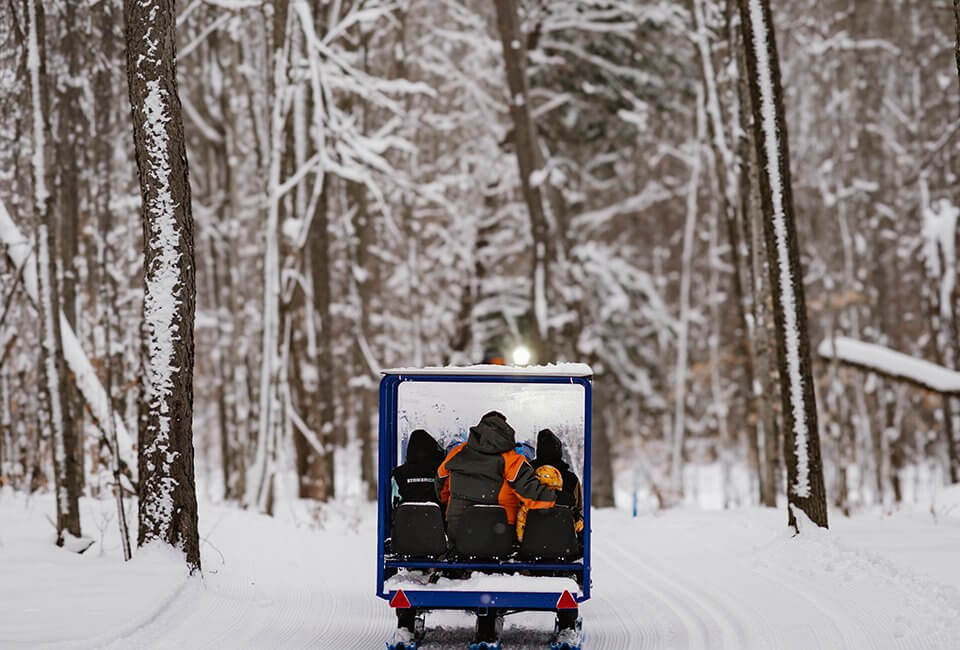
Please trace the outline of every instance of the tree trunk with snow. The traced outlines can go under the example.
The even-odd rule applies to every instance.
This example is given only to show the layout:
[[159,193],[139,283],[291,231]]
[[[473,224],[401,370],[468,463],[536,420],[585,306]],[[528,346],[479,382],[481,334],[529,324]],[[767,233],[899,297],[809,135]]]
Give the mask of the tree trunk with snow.
[[[353,229],[355,242],[355,269],[351,276],[359,311],[354,344],[355,371],[353,381],[356,385],[358,399],[352,400],[356,407],[356,432],[360,449],[360,478],[368,500],[377,500],[377,473],[374,464],[374,449],[376,445],[375,419],[373,415],[377,410],[377,368],[373,368],[370,358],[374,340],[374,329],[371,316],[375,294],[380,291],[378,261],[371,251],[376,241],[376,225],[373,214],[369,207],[366,187],[361,183],[348,180],[346,190],[348,202],[354,209]],[[369,73],[369,48],[370,33],[362,30],[359,35],[363,73]],[[358,105],[360,132],[366,136],[370,119],[370,109],[362,98]],[[414,228],[413,217],[405,201],[405,228]],[[410,344],[415,350],[420,345],[419,334],[416,330]],[[414,269],[410,268],[407,273],[415,273]]]
[[[89,130],[83,111],[82,86],[75,81],[81,77],[81,36],[76,3],[67,2],[64,7],[64,32],[59,45],[66,60],[68,82],[61,84],[57,94],[58,130],[58,154],[55,159],[59,178],[55,191],[55,207],[60,218],[58,231],[62,309],[70,325],[77,331],[77,288],[78,272],[76,261],[79,251],[79,224],[81,217],[81,169],[84,165],[85,135]],[[79,393],[73,384],[67,382],[66,393],[69,412],[74,416],[69,424],[79,469],[77,478],[81,490],[84,482],[83,462],[84,446],[84,434],[82,404]]]
[[280,191],[285,123],[288,106],[287,90],[288,54],[287,42],[288,0],[282,0],[272,4],[272,45],[269,63],[269,140],[267,180],[267,217],[264,229],[265,248],[263,262],[264,283],[263,290],[263,318],[259,400],[260,406],[256,450],[246,487],[245,504],[264,511],[272,478],[272,466],[269,459],[269,452],[277,435],[279,402],[278,389],[280,382],[279,354],[280,334],[280,294],[281,290],[279,242],[280,210]]
[[778,443],[779,427],[772,401],[775,389],[769,339],[768,312],[771,301],[768,278],[765,268],[765,247],[759,185],[759,175],[753,133],[753,116],[741,31],[737,43],[737,52],[740,141],[738,145],[739,173],[739,213],[747,244],[750,285],[752,298],[750,310],[753,321],[753,380],[751,392],[758,420],[756,434],[762,441],[762,459],[758,453],[760,500],[765,507],[777,507],[777,469],[780,456]]
[[612,444],[617,437],[614,414],[609,397],[613,382],[602,378],[595,378],[593,384],[592,427],[591,485],[590,505],[596,507],[615,507],[615,499]]
[[525,42],[520,25],[518,0],[495,0],[497,29],[501,40],[509,94],[510,107],[513,129],[513,142],[517,158],[522,193],[529,214],[533,244],[533,263],[531,269],[531,303],[533,344],[536,362],[543,363],[553,360],[548,338],[548,302],[547,291],[550,281],[550,265],[553,247],[540,189],[531,176],[542,167],[542,155],[539,149],[536,130],[529,108],[529,97],[526,73],[526,59]]
[[954,6],[955,32],[956,36],[955,45],[955,58],[957,67],[958,79],[958,83],[960,83],[960,0],[954,0],[953,4]]
[[690,307],[690,292],[698,206],[698,199],[701,164],[701,145],[705,130],[705,119],[702,102],[702,91],[698,86],[696,104],[696,138],[689,157],[690,175],[687,187],[686,214],[681,262],[680,308],[677,338],[677,352],[674,373],[674,414],[672,438],[671,477],[671,489],[673,498],[680,500],[683,496],[683,469],[686,409],[686,397],[688,366]]
[[[762,404],[754,389],[758,380],[756,354],[754,347],[756,321],[751,317],[751,297],[743,277],[750,277],[750,258],[745,221],[738,212],[737,189],[747,189],[738,186],[736,158],[727,138],[727,128],[724,121],[716,70],[714,64],[707,20],[709,5],[705,6],[705,0],[693,0],[694,35],[700,59],[708,122],[709,141],[715,168],[715,177],[723,213],[727,239],[731,249],[732,272],[731,276],[733,293],[736,301],[741,331],[737,341],[738,349],[745,373],[745,393],[756,417],[756,425],[745,427],[749,460],[756,474],[761,500],[763,496],[763,476],[758,439],[763,427],[761,415]],[[737,56],[736,39],[731,30],[728,44],[732,51],[730,56]],[[737,90],[742,86],[743,75],[739,74],[736,80]],[[747,107],[741,106],[740,110],[745,111]]]
[[[957,285],[956,241],[960,209],[946,200],[942,201],[936,209],[930,205],[929,194],[925,179],[921,177],[921,209],[923,217],[924,260],[929,282],[923,293],[928,297],[931,326],[935,334],[932,341],[936,359],[944,366],[950,369],[956,369],[958,364],[957,319],[956,301]],[[954,416],[956,412],[954,401],[950,395],[943,395],[943,422],[946,441],[948,470],[951,484],[960,482],[960,444],[957,440],[957,426]]]
[[141,191],[144,250],[144,329],[146,356],[145,426],[139,444],[139,546],[159,540],[182,550],[192,571],[200,570],[192,426],[193,397],[195,281],[193,227],[190,190],[181,109],[176,80],[176,15],[173,0],[124,0],[128,87],[133,119],[133,135]]
[[63,545],[65,533],[80,537],[79,492],[79,473],[75,435],[68,396],[68,388],[61,333],[60,304],[57,267],[56,226],[52,213],[52,197],[49,190],[49,176],[46,161],[50,131],[47,120],[48,106],[44,38],[43,5],[35,0],[29,0],[28,62],[33,110],[33,152],[32,163],[34,190],[34,208],[37,216],[36,229],[36,273],[42,342],[41,349],[42,386],[40,391],[46,406],[44,414],[47,431],[52,438],[57,514],[57,545]]
[[774,297],[774,320],[776,325],[785,435],[784,450],[787,472],[788,519],[790,525],[797,527],[793,507],[798,507],[818,526],[827,527],[827,513],[807,323],[803,281],[796,230],[790,174],[789,153],[778,58],[769,0],[738,0],[744,32],[744,45],[754,116],[754,133],[760,170],[760,186],[770,279]]
[[371,305],[374,293],[374,275],[372,267],[377,262],[369,252],[375,238],[373,217],[368,208],[366,190],[362,184],[349,182],[347,188],[348,199],[355,210],[353,222],[356,245],[354,260],[355,268],[351,275],[359,314],[354,335],[354,377],[356,399],[352,401],[356,406],[357,427],[356,431],[360,448],[361,479],[368,499],[376,500],[376,475],[373,465],[373,449],[375,442],[372,413],[377,409],[377,382],[371,377],[375,369],[371,368],[368,356],[372,342]]
[[[114,333],[118,331],[117,282],[110,270],[114,252],[110,242],[114,224],[111,203],[112,189],[113,113],[111,109],[114,74],[113,65],[117,61],[114,35],[112,31],[117,15],[110,3],[101,3],[96,16],[102,35],[100,51],[105,61],[101,63],[94,76],[95,136],[94,156],[97,194],[95,203],[100,231],[98,257],[100,279],[98,286],[99,321],[103,334],[103,379],[105,398],[111,408],[116,408],[114,386],[122,377],[122,353],[115,352]],[[115,418],[109,417],[105,423],[104,437],[109,446],[114,498],[117,509],[117,519],[124,559],[129,560],[132,556],[127,518],[124,502],[122,475],[124,470]]]
[[12,426],[10,414],[10,395],[7,369],[3,368],[0,372],[0,488],[9,482],[8,476],[9,472],[8,468],[9,460],[12,456]]
[[[328,189],[325,185],[317,202],[308,234],[308,246],[312,293],[312,304],[307,307],[312,309],[318,320],[314,356],[310,361],[314,371],[315,392],[312,397],[307,421],[318,436],[318,444],[310,445],[306,439],[301,442],[305,450],[303,455],[310,480],[309,486],[305,486],[301,478],[301,495],[321,500],[330,499],[334,494],[335,469],[333,447],[334,422],[336,415],[334,385],[335,373],[333,351],[334,334],[332,326],[332,282],[330,266],[331,254],[330,247]],[[309,493],[303,492],[306,487]]]

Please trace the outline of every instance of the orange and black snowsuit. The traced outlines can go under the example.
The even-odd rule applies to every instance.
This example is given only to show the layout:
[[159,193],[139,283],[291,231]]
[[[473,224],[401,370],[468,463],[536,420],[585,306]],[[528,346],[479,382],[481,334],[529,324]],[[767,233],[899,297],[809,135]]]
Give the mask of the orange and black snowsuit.
[[441,502],[447,506],[448,534],[455,539],[460,516],[469,505],[478,504],[500,505],[504,507],[509,525],[514,525],[521,503],[532,509],[553,507],[557,493],[538,481],[531,466],[524,457],[515,451],[515,433],[501,413],[491,412],[485,415],[477,425],[471,428],[467,442],[459,445],[450,452],[438,469],[437,484]]

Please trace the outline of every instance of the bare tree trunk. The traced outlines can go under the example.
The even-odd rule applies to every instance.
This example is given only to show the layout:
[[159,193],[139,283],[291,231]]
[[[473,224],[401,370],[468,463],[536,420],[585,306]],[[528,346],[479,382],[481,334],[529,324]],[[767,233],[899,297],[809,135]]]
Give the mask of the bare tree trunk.
[[[58,96],[59,134],[56,161],[59,171],[56,206],[60,218],[59,251],[62,288],[62,308],[67,321],[80,336],[77,321],[77,276],[76,259],[79,253],[78,236],[80,213],[80,186],[79,182],[80,166],[83,162],[84,150],[80,143],[84,133],[88,131],[83,123],[81,86],[75,81],[81,77],[80,64],[80,37],[78,29],[77,3],[67,2],[64,7],[65,33],[59,44],[66,56],[69,82],[62,84],[63,90]],[[67,382],[65,396],[69,403],[71,435],[75,448],[74,453],[78,467],[77,477],[78,489],[82,489],[84,481],[83,461],[84,453],[82,404],[79,393],[75,386]]]
[[[777,51],[769,0],[738,0],[744,31],[744,44],[754,116],[754,133],[758,159],[761,168],[760,183],[770,280],[774,295],[774,316],[777,332],[782,401],[785,425],[784,456],[786,461],[788,503],[802,510],[813,522],[822,527],[827,527],[827,510],[819,443],[816,406],[810,356],[802,271],[797,240],[790,175],[789,152]],[[789,526],[798,527],[792,507],[787,510]]]
[[282,0],[272,5],[272,46],[268,73],[270,110],[270,145],[268,155],[267,201],[268,205],[265,232],[262,347],[259,402],[260,407],[255,459],[247,485],[246,504],[264,510],[271,481],[270,476],[269,450],[273,447],[278,425],[279,388],[280,300],[281,286],[279,245],[280,191],[285,123],[288,105],[286,96],[288,61],[287,35],[288,0]]
[[139,546],[158,541],[181,549],[192,572],[200,570],[200,561],[192,429],[193,399],[195,280],[193,222],[181,107],[176,84],[176,14],[173,0],[125,0],[124,7],[128,86],[133,119],[133,135],[141,191],[144,247],[144,325],[147,381],[144,434],[139,442]]
[[[591,480],[591,507],[615,507],[614,490],[614,481],[612,459],[612,439],[615,434],[613,414],[613,409],[608,408],[608,393],[604,391],[602,380],[598,389],[598,383],[595,379],[593,395],[593,412]],[[613,387],[606,387],[607,391]]]
[[770,293],[765,268],[765,248],[760,201],[759,173],[753,136],[753,116],[743,47],[737,47],[738,85],[741,137],[738,147],[738,156],[740,163],[739,213],[747,241],[752,300],[754,373],[751,394],[758,417],[757,430],[751,437],[763,439],[762,460],[758,457],[761,467],[759,472],[760,500],[765,507],[777,507],[777,470],[779,454],[777,417],[771,401],[775,388],[773,379],[768,329],[768,308]]
[[520,29],[517,0],[495,0],[497,24],[502,46],[510,99],[510,109],[513,126],[513,140],[517,157],[522,193],[528,209],[533,240],[533,263],[531,269],[531,301],[533,346],[537,362],[544,363],[552,360],[553,355],[548,336],[548,288],[550,284],[550,265],[553,255],[553,246],[540,190],[531,175],[542,167],[542,156],[538,146],[536,130],[530,114],[527,84],[525,40]]
[[11,481],[8,466],[10,462],[13,437],[13,432],[10,414],[10,396],[8,372],[4,366],[0,371],[0,488]]
[[79,485],[75,437],[69,407],[66,372],[61,334],[60,301],[57,267],[56,227],[53,218],[46,163],[49,135],[43,8],[41,3],[29,0],[29,26],[28,57],[33,105],[33,162],[34,206],[37,216],[36,235],[38,303],[41,322],[42,340],[41,352],[43,380],[41,394],[45,402],[45,426],[52,437],[57,513],[57,546],[63,545],[65,532],[78,538],[81,534],[78,499]]
[[[367,500],[377,500],[377,473],[374,464],[374,450],[376,443],[373,414],[377,411],[377,384],[372,375],[377,370],[371,367],[370,358],[374,336],[371,315],[375,293],[380,290],[376,258],[369,253],[376,240],[376,232],[374,218],[369,209],[365,188],[363,184],[351,181],[347,183],[347,197],[356,209],[354,223],[356,244],[355,264],[360,273],[352,275],[359,307],[359,319],[354,346],[355,371],[358,382],[359,399],[353,402],[358,406],[356,434],[359,438],[361,479]],[[360,32],[360,45],[362,52],[363,71],[369,74],[369,33]],[[362,97],[359,104],[361,132],[366,134],[368,130],[369,110],[366,102]],[[404,195],[405,227],[412,227],[412,214]],[[419,331],[416,331],[412,343],[415,351],[420,349]],[[418,323],[419,314],[414,314],[414,324]]]
[[[95,109],[95,165],[97,182],[96,209],[99,215],[99,253],[100,281],[98,287],[103,342],[104,368],[104,389],[110,408],[118,410],[113,390],[114,379],[122,376],[122,355],[113,351],[113,332],[117,309],[117,295],[116,282],[110,270],[113,250],[110,242],[113,220],[110,203],[112,192],[112,179],[113,123],[112,116],[113,66],[115,62],[115,44],[113,28],[117,17],[110,3],[104,2],[98,9],[98,17],[101,33],[101,51],[105,61],[98,68],[94,77]],[[113,486],[121,544],[125,560],[131,559],[132,554],[123,496],[122,475],[123,471],[115,418],[109,417],[105,423],[104,435],[110,449]]]
[[954,12],[956,36],[955,45],[955,57],[957,66],[958,78],[958,83],[960,83],[960,0],[954,0],[953,4],[954,6]]
[[312,308],[319,320],[316,336],[315,358],[311,360],[316,369],[315,395],[308,413],[308,421],[319,436],[321,450],[312,449],[306,458],[307,474],[310,478],[310,497],[325,501],[333,496],[335,475],[334,452],[334,423],[336,415],[334,397],[335,368],[333,359],[332,296],[332,282],[330,268],[330,248],[328,192],[327,179],[323,179],[324,186],[313,217],[308,234],[309,258],[313,296]]
[[214,311],[217,316],[217,340],[214,345],[213,362],[217,379],[216,398],[223,480],[224,498],[230,500],[242,498],[243,449],[239,441],[235,393],[236,388],[232,373],[237,364],[236,351],[236,326],[231,322],[235,315],[230,277],[233,271],[228,264],[230,243],[225,242],[231,219],[237,218],[231,211],[231,183],[225,129],[220,129],[224,136],[224,142],[212,144],[211,177],[211,187],[223,188],[227,196],[218,198],[217,221],[211,228],[208,236],[210,292]]
[[702,103],[703,95],[698,86],[696,104],[696,137],[690,157],[690,177],[687,188],[686,214],[681,265],[680,308],[677,347],[677,354],[674,375],[674,412],[671,465],[671,489],[673,498],[679,500],[683,497],[683,471],[688,361],[688,347],[690,311],[690,291],[698,205],[699,182],[701,167],[701,145],[705,130],[705,120]]
[[[756,474],[759,496],[763,499],[763,476],[758,437],[763,427],[760,413],[763,408],[754,388],[758,380],[756,369],[756,355],[754,347],[756,322],[751,316],[751,298],[743,279],[750,274],[750,256],[746,230],[742,227],[745,221],[738,213],[736,198],[737,182],[735,157],[728,142],[720,101],[717,77],[711,51],[703,0],[693,0],[693,13],[697,48],[700,56],[705,95],[709,140],[715,167],[715,176],[725,223],[727,238],[731,248],[733,293],[736,301],[741,335],[737,340],[738,350],[745,371],[747,403],[752,407],[758,421],[753,429],[746,427],[748,459]],[[738,49],[729,14],[727,18],[731,56],[736,56]],[[738,91],[742,85],[743,73],[737,79]],[[731,4],[727,6],[727,13],[734,11]],[[748,107],[741,106],[740,111],[746,111]]]
[[367,498],[376,499],[376,476],[373,470],[373,438],[371,413],[376,407],[375,391],[377,387],[371,378],[371,370],[368,358],[372,337],[370,317],[371,303],[373,296],[373,273],[370,267],[375,262],[369,253],[375,235],[371,215],[369,214],[364,187],[360,183],[348,182],[347,193],[355,210],[354,227],[355,248],[354,263],[360,274],[353,274],[355,297],[359,310],[357,326],[353,348],[355,386],[357,426],[361,455],[361,479],[364,483]]
[[[931,339],[935,357],[940,364],[951,369],[956,368],[957,360],[956,317],[956,286],[954,253],[949,250],[949,242],[937,235],[938,228],[934,228],[924,245],[925,269],[930,281],[922,287],[930,312],[931,327],[934,335]],[[943,395],[944,432],[946,439],[947,465],[951,484],[960,482],[960,444],[956,440],[957,426],[955,404],[951,396]],[[925,220],[931,219],[948,218],[946,214],[937,216],[930,206],[929,195],[925,177],[921,176],[920,183],[921,197],[920,208]],[[956,231],[956,219],[950,228]]]

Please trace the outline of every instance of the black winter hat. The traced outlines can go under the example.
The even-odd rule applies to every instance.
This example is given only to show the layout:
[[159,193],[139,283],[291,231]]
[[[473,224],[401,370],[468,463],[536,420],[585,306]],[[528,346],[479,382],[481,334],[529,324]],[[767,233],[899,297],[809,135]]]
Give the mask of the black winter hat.
[[425,430],[421,429],[417,429],[412,432],[407,446],[406,457],[407,462],[418,464],[438,463],[442,462],[443,452],[436,440]]
[[542,429],[538,434],[537,440],[536,457],[538,464],[551,464],[557,466],[561,464],[565,464],[562,459],[563,453],[563,445],[559,438],[549,429]]

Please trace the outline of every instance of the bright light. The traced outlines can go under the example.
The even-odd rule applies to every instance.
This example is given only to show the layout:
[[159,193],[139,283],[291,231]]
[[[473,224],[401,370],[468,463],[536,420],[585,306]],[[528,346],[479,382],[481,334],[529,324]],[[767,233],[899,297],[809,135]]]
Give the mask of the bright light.
[[525,366],[529,364],[531,359],[531,351],[525,346],[520,345],[514,349],[512,355],[514,365],[521,366]]

